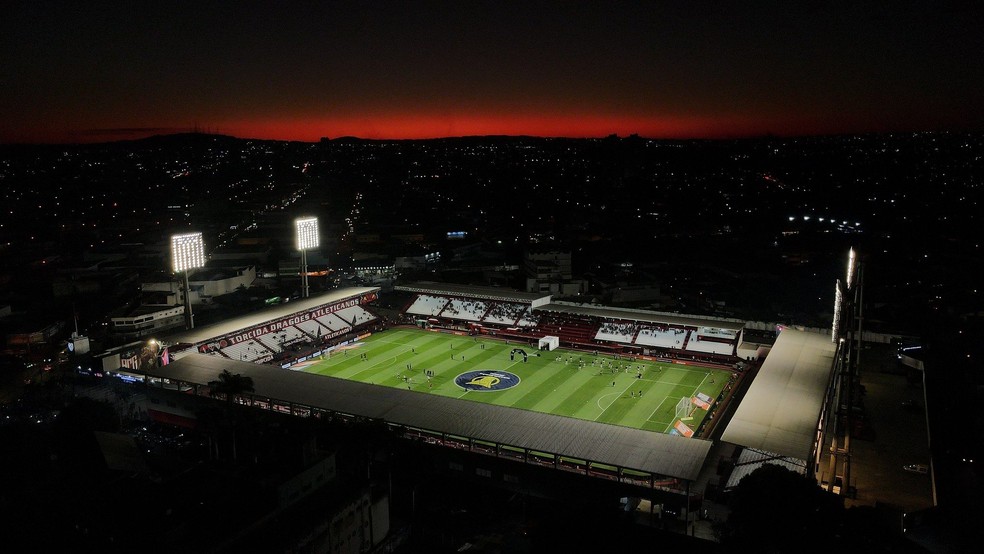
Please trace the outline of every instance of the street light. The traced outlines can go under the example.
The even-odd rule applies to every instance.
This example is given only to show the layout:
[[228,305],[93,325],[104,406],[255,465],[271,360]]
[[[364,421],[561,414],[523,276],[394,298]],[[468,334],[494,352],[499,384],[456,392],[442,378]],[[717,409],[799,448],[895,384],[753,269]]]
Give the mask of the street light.
[[307,260],[306,250],[319,247],[318,219],[315,217],[306,217],[295,219],[296,237],[296,242],[297,248],[301,253],[302,297],[309,297],[309,292]]
[[174,273],[183,273],[184,283],[184,299],[187,325],[189,329],[194,329],[194,322],[190,299],[190,293],[189,274],[192,269],[203,267],[205,262],[203,237],[201,232],[173,235],[171,237],[172,267]]

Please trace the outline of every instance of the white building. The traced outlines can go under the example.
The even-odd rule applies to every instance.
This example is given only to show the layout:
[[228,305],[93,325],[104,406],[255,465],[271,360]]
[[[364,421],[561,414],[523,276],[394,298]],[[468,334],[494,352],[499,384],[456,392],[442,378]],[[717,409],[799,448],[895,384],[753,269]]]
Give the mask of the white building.
[[[240,287],[250,287],[256,278],[256,266],[249,266],[237,270],[219,269],[201,269],[194,272],[189,278],[190,292],[190,300],[193,305],[210,303],[212,298],[233,292]],[[141,284],[141,290],[143,298],[142,304],[146,306],[170,306],[183,305],[182,284],[179,278],[163,282],[150,282]]]

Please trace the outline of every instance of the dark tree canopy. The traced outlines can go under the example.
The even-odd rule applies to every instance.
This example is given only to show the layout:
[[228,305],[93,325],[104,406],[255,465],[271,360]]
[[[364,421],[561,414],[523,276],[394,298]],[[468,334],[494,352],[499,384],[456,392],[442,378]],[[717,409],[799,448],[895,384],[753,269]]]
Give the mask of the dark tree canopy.
[[238,374],[233,374],[227,370],[223,370],[218,379],[214,381],[209,382],[210,389],[213,395],[224,395],[229,401],[236,395],[241,393],[254,391],[254,385],[251,377]]
[[732,492],[730,503],[731,513],[728,519],[720,528],[722,542],[728,546],[758,552],[810,551],[824,544],[829,544],[839,525],[840,516],[843,511],[839,498],[822,491],[815,482],[785,468],[774,464],[766,464],[742,479]]

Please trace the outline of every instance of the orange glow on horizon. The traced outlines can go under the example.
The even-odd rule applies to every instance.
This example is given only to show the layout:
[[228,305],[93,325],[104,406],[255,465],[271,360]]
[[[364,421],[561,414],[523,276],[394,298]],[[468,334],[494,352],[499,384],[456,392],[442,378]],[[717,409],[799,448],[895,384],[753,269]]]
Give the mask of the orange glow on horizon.
[[347,136],[383,140],[420,139],[487,135],[586,138],[598,138],[616,134],[620,136],[637,135],[652,139],[737,138],[769,134],[784,135],[839,132],[839,128],[829,128],[830,121],[819,122],[806,119],[790,121],[787,117],[757,114],[697,115],[631,115],[587,114],[581,115],[551,114],[495,113],[472,115],[440,114],[390,114],[378,112],[365,116],[347,114],[335,117],[277,117],[230,119],[191,125],[176,124],[169,121],[117,121],[103,129],[84,129],[84,123],[76,122],[77,130],[59,130],[34,127],[28,130],[9,130],[0,142],[51,143],[91,143],[140,138],[154,135],[196,131],[248,139],[286,140],[315,142],[324,137],[335,138]]
[[[235,136],[287,140],[316,141],[323,137],[335,138],[349,136],[370,139],[426,139],[450,137],[494,135],[585,138],[604,137],[613,134],[624,136],[635,134],[649,138],[707,138],[749,134],[750,122],[708,117],[631,117],[535,115],[445,116],[399,116],[392,116],[228,121],[217,125],[216,132]],[[761,132],[753,128],[752,133]]]

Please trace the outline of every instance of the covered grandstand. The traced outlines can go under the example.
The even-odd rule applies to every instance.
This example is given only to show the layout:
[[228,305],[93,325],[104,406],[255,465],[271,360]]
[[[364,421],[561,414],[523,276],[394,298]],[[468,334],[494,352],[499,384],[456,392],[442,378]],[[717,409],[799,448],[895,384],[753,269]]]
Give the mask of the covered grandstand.
[[780,334],[745,396],[721,437],[723,441],[743,447],[749,453],[736,466],[728,485],[733,486],[744,476],[765,462],[777,463],[811,476],[814,472],[816,455],[822,442],[820,422],[828,401],[834,374],[836,347],[829,336],[786,328]]
[[258,408],[306,417],[364,418],[385,423],[408,437],[482,452],[499,457],[511,457],[531,463],[570,467],[569,460],[578,460],[577,471],[631,484],[678,493],[686,492],[688,483],[697,478],[711,445],[710,441],[683,437],[517,409],[424,394],[301,372],[285,371],[274,367],[192,353],[168,365],[147,372],[150,385],[174,387],[201,395],[209,395],[208,383],[217,380],[223,370],[252,378],[255,392],[239,394],[238,402]]
[[635,347],[649,347],[734,356],[744,324],[739,322],[641,310],[559,302],[555,302],[538,308],[541,314],[551,314],[555,318],[578,316],[583,320],[598,320],[598,326],[592,339],[612,342]]
[[198,352],[246,362],[266,363],[285,357],[288,348],[298,344],[319,345],[373,323],[378,318],[361,306],[376,300],[379,291],[378,287],[350,287],[271,307],[261,311],[167,337],[166,342],[171,345],[170,354],[177,359],[189,352]]
[[551,302],[551,297],[539,294],[510,291],[500,288],[422,282],[398,286],[397,290],[415,293],[404,309],[408,322],[497,335],[522,340],[537,340],[545,336],[556,336],[564,345],[576,348],[668,357],[684,357],[709,363],[732,364],[738,361],[738,350],[744,327],[744,322],[641,310],[562,302]]
[[414,293],[413,299],[403,310],[409,317],[442,320],[461,323],[469,322],[479,325],[489,325],[493,327],[512,327],[528,329],[536,326],[537,318],[533,314],[533,310],[550,302],[550,296],[536,293],[527,293],[496,287],[491,287],[425,282],[419,282],[410,284],[396,286],[395,290]]

